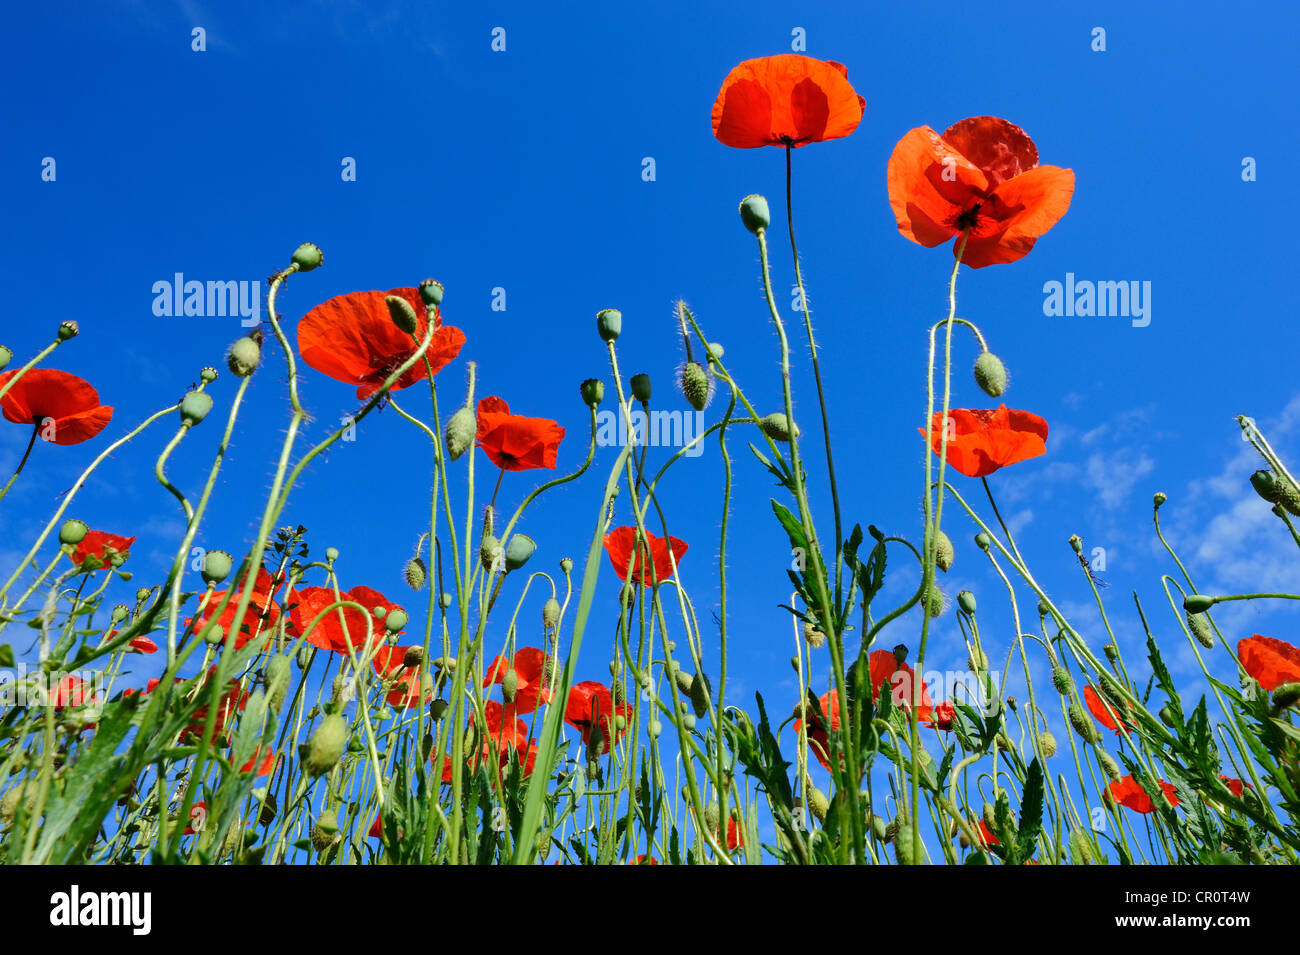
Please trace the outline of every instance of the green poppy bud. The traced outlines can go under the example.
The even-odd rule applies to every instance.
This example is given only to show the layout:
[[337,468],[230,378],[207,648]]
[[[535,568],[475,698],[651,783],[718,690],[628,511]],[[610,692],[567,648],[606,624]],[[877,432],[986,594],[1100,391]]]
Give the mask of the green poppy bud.
[[462,407],[450,418],[445,429],[445,441],[449,457],[454,461],[464,454],[473,442],[476,435],[477,425],[476,416],[474,410],[468,407]]
[[944,595],[940,589],[932,583],[923,597],[928,615],[932,618],[936,618],[942,616],[946,607],[946,600]]
[[774,441],[790,442],[792,431],[794,437],[798,439],[800,432],[796,423],[791,427],[792,421],[782,412],[776,412],[759,419],[758,426],[763,433]]
[[913,838],[913,829],[911,825],[906,823],[900,823],[897,828],[893,842],[896,860],[899,865],[915,865],[919,863],[914,851]]
[[647,731],[652,739],[658,739],[662,732],[662,724],[660,720],[656,719],[652,719],[648,724]]
[[439,596],[439,602],[440,608],[444,611],[448,609],[452,602],[452,595],[448,592],[442,592]]
[[1064,666],[1058,665],[1053,668],[1052,675],[1052,681],[1059,694],[1063,696],[1067,696],[1072,692],[1073,684],[1068,670]]
[[1037,735],[1040,750],[1046,759],[1050,759],[1056,754],[1058,747],[1056,739],[1050,731],[1044,731]]
[[522,568],[528,561],[536,550],[536,544],[530,537],[520,534],[512,536],[505,550],[505,566],[508,571],[514,571]]
[[948,535],[940,529],[936,529],[934,538],[935,560],[936,565],[942,572],[947,572],[953,564],[955,557],[955,551],[952,543]]
[[549,630],[553,630],[558,626],[561,613],[561,606],[556,598],[550,597],[544,605],[542,613],[543,619],[544,629]]
[[633,397],[638,401],[643,403],[647,403],[651,400],[652,390],[650,377],[647,374],[642,373],[631,376],[630,386]]
[[981,671],[987,669],[988,665],[987,656],[980,647],[972,647],[968,655],[968,667],[974,671]]
[[325,716],[310,738],[308,754],[304,764],[311,778],[316,778],[332,769],[338,762],[348,741],[348,727],[342,716],[336,712]]
[[0,345],[0,370],[3,370],[10,362],[12,360],[13,354],[12,350],[6,346]]
[[179,410],[183,423],[191,427],[203,421],[213,406],[213,399],[205,392],[194,391],[187,394],[181,401]]
[[1258,496],[1269,503],[1279,503],[1279,493],[1277,477],[1271,470],[1261,469],[1254,472],[1250,478],[1250,482]]
[[1171,728],[1177,728],[1177,721],[1174,713],[1168,704],[1161,707],[1157,714],[1162,723]]
[[483,569],[490,572],[494,564],[502,553],[502,544],[494,535],[488,534],[483,537],[480,548],[480,559]]
[[809,809],[818,820],[824,822],[829,810],[829,801],[826,795],[821,791],[815,787],[811,787],[807,792]]
[[1094,856],[1091,845],[1080,829],[1071,830],[1069,842],[1070,860],[1077,865],[1091,865],[1094,861]]
[[1294,515],[1300,516],[1300,490],[1289,480],[1284,476],[1278,475],[1276,481],[1278,496],[1277,504]]
[[407,624],[409,619],[407,614],[399,608],[393,608],[387,615],[384,621],[385,628],[389,634],[396,634],[402,631]]
[[402,332],[408,334],[414,334],[418,326],[418,318],[412,305],[404,298],[400,296],[388,295],[385,300],[391,319],[396,327]]
[[586,405],[592,408],[597,407],[603,400],[604,388],[602,380],[591,378],[583,381],[580,386],[580,392],[582,399]]
[[214,584],[222,582],[231,572],[233,565],[233,558],[227,552],[220,550],[207,551],[204,556],[201,567],[201,576],[205,583]]
[[332,547],[328,547],[325,552],[326,560],[331,564],[338,560],[339,556],[339,552],[337,548]]
[[607,343],[611,343],[617,340],[621,333],[622,321],[622,313],[616,309],[604,309],[597,313],[597,328],[600,338]]
[[1086,742],[1094,744],[1101,742],[1101,734],[1089,715],[1078,703],[1069,705],[1068,712],[1068,718],[1072,728]]
[[767,229],[770,224],[770,210],[766,199],[762,195],[753,194],[744,198],[740,204],[739,211],[745,228],[753,234],[757,235]]
[[977,546],[982,550],[987,552],[991,545],[991,538],[987,533],[981,532],[975,536],[974,541]]
[[424,588],[427,578],[427,568],[421,557],[417,556],[410,559],[403,568],[403,577],[408,586],[413,590],[418,591]]
[[445,714],[449,705],[447,701],[442,699],[435,699],[430,703],[429,710],[429,714],[431,718],[435,723],[441,720]]
[[1273,691],[1272,700],[1275,707],[1283,709],[1293,706],[1300,700],[1300,682],[1288,682],[1277,686]]
[[439,307],[444,297],[444,286],[436,280],[430,278],[422,281],[418,288],[421,299],[427,307]]
[[87,535],[89,528],[84,522],[76,519],[69,519],[60,527],[59,540],[62,545],[75,546],[81,543]]
[[503,699],[507,705],[513,702],[517,693],[518,685],[518,675],[514,667],[507,670],[502,679],[502,687]]
[[988,395],[992,397],[999,397],[1004,393],[1007,383],[1007,372],[1002,362],[994,353],[986,350],[979,355],[974,365],[973,373],[977,385]]
[[301,671],[306,671],[309,667],[314,657],[314,648],[309,645],[304,645],[297,651],[296,658],[296,663]]
[[259,343],[250,337],[244,337],[236,340],[230,347],[227,357],[227,364],[230,371],[238,377],[247,377],[253,373],[260,364],[261,356],[261,347]]
[[1191,594],[1185,596],[1183,604],[1185,611],[1191,614],[1203,613],[1212,607],[1216,601],[1215,597],[1199,594]]
[[303,272],[310,271],[322,265],[323,261],[323,254],[319,247],[312,243],[303,243],[294,252],[292,256],[292,263],[298,266],[298,271]]
[[1103,750],[1096,750],[1099,763],[1107,777],[1113,782],[1118,782],[1122,778],[1122,774],[1118,765],[1114,759],[1108,753]]
[[957,599],[958,603],[961,610],[968,615],[974,615],[976,611],[976,599],[974,594],[967,590],[963,590],[959,592]]
[[682,367],[679,378],[680,389],[690,405],[697,411],[703,411],[707,406],[712,396],[713,386],[713,379],[707,370],[696,361],[688,361]]
[[1203,613],[1188,613],[1187,618],[1188,627],[1192,634],[1203,647],[1210,649],[1215,645],[1215,638],[1208,617]]
[[695,730],[696,718],[692,713],[686,713],[681,718],[681,724],[685,730],[689,732]]
[[679,691],[683,694],[689,696],[691,693],[694,680],[692,675],[681,669],[675,661],[672,665],[673,676]]
[[1037,611],[1041,617],[1046,617],[1051,615],[1051,609],[1046,600],[1040,599],[1037,604]]
[[692,706],[696,716],[701,718],[709,711],[710,705],[711,688],[707,676],[702,672],[697,672],[692,680],[689,692]]
[[73,321],[65,321],[60,323],[58,331],[58,338],[62,341],[66,341],[76,337],[79,333],[79,326],[77,322]]
[[290,658],[281,654],[269,658],[264,668],[263,675],[267,688],[267,697],[270,703],[272,710],[278,713],[285,699],[287,690],[290,680]]

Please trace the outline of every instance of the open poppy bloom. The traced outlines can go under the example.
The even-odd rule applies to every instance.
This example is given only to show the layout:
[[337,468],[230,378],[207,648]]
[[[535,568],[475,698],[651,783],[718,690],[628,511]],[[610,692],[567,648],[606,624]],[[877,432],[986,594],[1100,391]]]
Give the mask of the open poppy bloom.
[[927,125],[910,130],[897,145],[890,159],[887,174],[889,198],[901,234],[924,247],[933,247],[964,233],[969,234],[960,260],[974,268],[1015,261],[1026,255],[1034,245],[1068,210],[1074,187],[1073,170],[1038,165],[1038,150],[1023,130],[1005,120],[987,115],[959,121],[940,135]]
[[[281,611],[273,596],[283,582],[279,575],[275,579],[263,568],[259,566],[250,597],[250,603],[244,614],[234,646],[238,650],[248,643],[255,633],[266,633],[268,641],[279,620]],[[185,624],[201,637],[210,623],[220,629],[225,641],[230,641],[230,630],[234,622],[246,575],[235,586],[229,602],[219,617],[215,613],[228,591],[218,591],[202,596],[196,616],[187,620]]]
[[[1003,404],[996,409],[950,409],[947,445],[947,463],[962,474],[974,478],[985,477],[1003,467],[1045,454],[1048,422],[1031,412],[1009,409]],[[940,454],[944,423],[941,412],[936,412],[931,421],[930,437],[933,453]]]
[[371,647],[377,646],[386,634],[382,620],[394,609],[401,609],[376,590],[360,585],[339,593],[339,599],[352,601],[370,609],[368,614],[353,607],[337,607],[325,614],[308,634],[307,629],[321,612],[336,602],[334,589],[326,587],[306,587],[294,591],[298,603],[290,609],[290,619],[296,634],[307,633],[307,641],[317,647],[347,656],[350,645],[357,654],[365,649],[367,637],[367,619],[370,619]]
[[[1091,685],[1084,687],[1084,700],[1091,713],[1107,728],[1119,734],[1121,725],[1125,733],[1132,728],[1132,724],[1118,715],[1121,711],[1119,707],[1109,700],[1104,700]],[[1112,716],[1112,711],[1116,716]]]
[[89,530],[70,556],[71,562],[84,572],[92,572],[113,566],[113,558],[119,558],[118,563],[129,557],[130,547],[136,542],[136,537],[126,537],[95,530]]
[[977,829],[983,844],[986,846],[1000,845],[1000,841],[992,832],[986,823],[983,818],[979,818]]
[[[892,706],[909,711],[913,700],[915,672],[906,662],[900,663],[892,650],[875,650],[868,656],[873,702],[878,704],[882,685],[887,683],[890,687]],[[920,685],[921,702],[918,711],[918,721],[923,725],[936,727],[941,730],[951,730],[956,708],[950,701],[941,701],[937,707],[933,704],[926,684],[923,680]]]
[[1285,683],[1300,681],[1300,649],[1285,641],[1256,634],[1250,638],[1242,639],[1237,645],[1237,656],[1243,667],[1264,689],[1270,692]]
[[[357,385],[357,399],[367,399],[379,389],[387,378],[417,350],[428,329],[427,310],[415,288],[400,288],[384,292],[375,291],[357,292],[335,297],[312,309],[300,321],[297,331],[299,353],[310,367],[338,381]],[[456,357],[465,341],[464,333],[458,328],[442,325],[440,311],[434,310],[434,335],[424,355],[434,375]],[[393,322],[385,298],[390,295],[404,298],[418,315],[414,337],[399,330]],[[425,379],[428,374],[424,360],[418,360],[393,383],[391,390],[395,391]]]
[[[840,717],[838,695],[832,689],[818,698],[821,712],[819,715],[809,706],[804,709],[808,717],[806,732],[809,748],[820,764],[829,771],[832,767],[829,758],[829,731],[838,731],[840,724]],[[797,738],[804,726],[803,718],[796,718],[792,727]]]
[[497,467],[509,471],[520,471],[539,468],[552,469],[556,467],[558,448],[565,435],[565,429],[551,419],[532,418],[511,414],[507,403],[499,397],[490,396],[480,400],[477,406],[477,443]]
[[[219,702],[213,729],[212,743],[224,731],[226,719],[243,710],[250,696],[237,679],[228,685]],[[200,737],[206,724],[208,708],[206,702],[194,712],[191,722],[182,733],[182,741],[189,742]],[[187,702],[201,698],[206,701],[210,693],[208,685],[218,668],[214,665],[209,668],[202,681],[186,696]],[[139,694],[152,694],[160,684],[159,678],[150,678],[143,690],[128,688],[123,691],[123,698]],[[174,684],[180,684],[188,681],[179,677],[174,679]]]
[[628,860],[627,865],[647,865],[656,866],[660,864],[658,860],[651,855],[642,854]]
[[[158,646],[153,640],[146,636],[141,635],[130,640],[127,645],[127,651],[145,654],[152,654],[158,652]],[[121,632],[115,628],[106,632],[101,643],[109,643]]]
[[[1115,801],[1138,813],[1147,814],[1153,811],[1154,807],[1151,798],[1137,781],[1130,774],[1117,781],[1111,783],[1107,789]],[[1171,806],[1179,805],[1175,787],[1166,781],[1160,780],[1160,787]]]
[[598,753],[603,754],[609,750],[611,739],[615,744],[626,731],[628,719],[633,711],[626,702],[614,705],[611,690],[596,681],[585,681],[571,687],[565,711],[565,721],[578,730],[584,743],[590,748],[594,742],[599,743]]
[[76,676],[70,674],[64,676],[54,685],[50,687],[49,696],[49,703],[57,710],[61,710],[67,707],[77,707],[94,703],[97,698],[93,693],[92,684]]
[[[21,424],[34,425],[42,439],[58,445],[74,445],[93,438],[111,422],[113,408],[101,405],[97,392],[89,383],[78,377],[62,371],[35,368],[26,372],[0,400],[0,409],[7,420]],[[0,375],[0,388],[19,372],[11,371]]]
[[797,54],[782,54],[743,61],[726,76],[712,109],[713,133],[722,144],[738,148],[754,148],[768,145],[793,147],[847,136],[856,129],[863,116],[865,101],[848,82],[846,68],[841,64]]
[[[525,778],[532,773],[537,753],[537,746],[528,736],[528,729],[523,720],[513,718],[512,712],[495,701],[487,701],[483,708],[484,723],[487,731],[479,746],[478,752],[469,755],[468,764],[471,772],[476,771],[480,764],[495,768],[499,779],[509,766],[512,758],[518,759]],[[451,783],[453,779],[453,764],[450,756],[444,756],[442,779],[444,783]]]
[[[604,535],[604,546],[616,573],[621,580],[628,581],[630,568],[632,583],[650,584],[649,567],[653,565],[654,583],[661,583],[673,577],[673,563],[679,563],[688,549],[687,543],[675,537],[660,538],[646,530],[644,541],[637,547],[637,528],[633,526],[622,526]],[[647,561],[647,544],[649,561]],[[634,548],[637,552],[633,558]]]
[[[407,666],[405,662],[406,653],[413,647],[399,647],[381,646],[374,652],[373,665],[375,670],[383,679],[385,685],[391,687],[386,698],[391,706],[408,707],[418,705],[421,695],[418,690],[421,666],[417,664],[413,666]],[[433,697],[432,680],[426,677],[423,697],[425,702]]]
[[540,703],[549,703],[552,693],[546,686],[546,656],[542,649],[527,647],[517,651],[512,662],[498,655],[488,668],[483,684],[484,689],[495,684],[504,684],[507,672],[513,668],[516,676],[516,686],[514,698],[506,703],[507,708],[520,716],[534,712]]

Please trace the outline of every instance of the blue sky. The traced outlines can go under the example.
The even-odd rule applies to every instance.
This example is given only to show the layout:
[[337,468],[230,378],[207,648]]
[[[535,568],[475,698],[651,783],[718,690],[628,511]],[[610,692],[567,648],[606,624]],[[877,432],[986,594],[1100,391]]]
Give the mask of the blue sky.
[[[979,324],[1012,373],[1006,401],[1049,420],[1048,454],[991,480],[1032,568],[1100,646],[1096,613],[1065,539],[1076,533],[1107,552],[1108,601],[1132,666],[1141,646],[1130,591],[1154,608],[1168,563],[1150,531],[1151,493],[1168,492],[1163,525],[1204,590],[1288,589],[1295,547],[1245,482],[1257,466],[1232,417],[1252,414],[1284,455],[1300,451],[1300,388],[1295,384],[1290,212],[1298,207],[1292,98],[1296,8],[1282,4],[1189,5],[1095,4],[1085,11],[1040,4],[931,4],[886,10],[855,4],[538,5],[155,3],[47,4],[11,11],[0,54],[10,78],[0,103],[0,278],[7,292],[0,337],[22,361],[49,341],[59,319],[77,318],[82,333],[49,363],[89,379],[117,412],[106,436],[75,448],[40,446],[0,515],[0,568],[8,572],[73,478],[109,437],[173,400],[242,333],[238,318],[154,316],[152,285],[179,272],[198,280],[264,280],[304,240],[322,246],[327,266],[290,282],[279,302],[288,324],[331,295],[442,280],[445,319],[467,333],[465,351],[440,377],[444,409],[460,401],[466,358],[480,363],[480,395],[499,394],[519,413],[556,418],[569,430],[558,466],[569,471],[583,458],[587,414],[576,392],[582,378],[610,377],[592,323],[598,308],[623,310],[622,369],[651,374],[659,407],[685,408],[670,384],[679,357],[671,304],[682,296],[762,409],[779,408],[777,351],[760,288],[756,248],[735,214],[740,197],[758,191],[780,209],[785,176],[780,149],[729,150],[710,135],[709,108],[728,69],[745,58],[791,51],[792,29],[806,30],[808,54],[843,62],[868,108],[855,134],[795,152],[796,232],[820,344],[846,520],[918,538],[926,327],[945,314],[949,250],[924,250],[898,235],[885,195],[885,161],[907,129],[993,113],[1025,128],[1046,162],[1076,171],[1072,209],[1023,261],[961,273],[957,313]],[[345,584],[367,583],[422,612],[397,575],[427,517],[428,443],[389,411],[306,475],[285,519],[308,526],[316,553],[336,545]],[[765,503],[772,488],[737,436],[732,547],[733,701],[761,690],[779,712],[792,702],[790,628],[773,595],[787,588],[788,544]],[[107,465],[73,510],[94,526],[140,537],[120,599],[165,568],[183,527],[173,500],[151,480],[152,461],[171,429],[160,425]],[[237,553],[250,539],[288,413],[280,358],[256,376],[201,543]],[[682,572],[699,608],[711,605],[720,512],[720,460],[713,444],[666,479],[663,496],[674,532],[692,544]],[[613,448],[602,448],[592,475],[533,507],[523,528],[540,543],[534,567],[585,552]],[[1043,285],[1075,279],[1151,282],[1151,321],[1045,316]],[[959,556],[944,589],[976,591],[987,638],[1004,648],[1010,620],[964,518],[947,510]],[[811,376],[801,348],[794,386],[823,535],[831,535]],[[317,438],[354,407],[351,388],[308,371],[303,389]],[[170,471],[181,488],[196,489],[219,431],[215,419],[196,431]],[[1295,640],[1295,614],[1236,605],[1220,624]],[[787,320],[792,276],[784,228],[772,228],[774,278]],[[967,374],[976,352],[959,336],[955,406],[987,405]],[[932,664],[962,666],[961,640],[949,615],[930,644]],[[29,434],[0,427],[0,474],[9,475]],[[600,624],[578,670],[583,678],[607,677]],[[897,601],[916,577],[898,559],[886,597]],[[513,503],[534,485],[534,475],[508,475],[502,494]],[[596,612],[611,619],[617,590],[604,572]],[[1200,675],[1188,653],[1170,650],[1190,692]],[[228,374],[211,389],[220,409],[235,389]],[[192,28],[206,29],[206,52],[191,51]],[[340,179],[343,157],[356,159],[356,182]],[[915,628],[904,624],[888,642],[915,642]],[[56,159],[57,180],[41,181],[43,158]],[[976,501],[979,483],[955,476],[960,490]],[[1106,51],[1091,50],[1093,28],[1106,29]],[[506,51],[491,50],[493,28],[506,30]],[[1242,181],[1244,158],[1256,160],[1257,180]],[[492,311],[493,289],[505,289],[507,310]],[[1157,631],[1182,641],[1167,613]]]

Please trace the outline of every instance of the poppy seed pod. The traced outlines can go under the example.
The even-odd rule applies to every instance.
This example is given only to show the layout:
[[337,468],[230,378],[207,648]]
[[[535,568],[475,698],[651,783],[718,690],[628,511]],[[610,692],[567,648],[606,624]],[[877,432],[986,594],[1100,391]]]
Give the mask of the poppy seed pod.
[[59,540],[62,545],[76,546],[84,540],[89,531],[88,526],[82,521],[75,519],[69,519],[60,527]]
[[65,321],[60,324],[58,331],[58,338],[62,341],[66,341],[76,337],[79,333],[79,326],[77,322],[73,321]]
[[445,440],[449,457],[454,461],[461,457],[474,441],[477,425],[475,413],[470,407],[462,407],[450,418],[445,430]]
[[961,610],[968,615],[973,615],[976,611],[976,599],[974,594],[967,590],[963,590],[958,593],[957,601]]
[[213,406],[213,399],[205,392],[194,391],[187,394],[182,400],[178,408],[184,424],[191,427],[203,421]]
[[420,556],[410,558],[403,569],[403,577],[408,586],[413,590],[418,591],[423,588],[427,580],[427,568]]
[[619,310],[610,308],[599,311],[596,317],[598,333],[603,342],[611,343],[617,340],[621,334],[622,320],[622,315]]
[[656,739],[662,734],[662,724],[660,720],[656,719],[652,719],[647,726],[647,731],[652,739]]
[[322,265],[323,261],[323,254],[319,247],[312,243],[303,243],[294,251],[291,262],[298,267],[298,271],[303,272],[310,271]]
[[1273,471],[1261,469],[1254,472],[1250,478],[1250,482],[1258,496],[1269,503],[1277,503],[1279,498],[1277,477]]
[[338,822],[336,813],[330,810],[323,812],[311,830],[310,835],[311,845],[319,852],[323,852],[332,846],[338,837]]
[[580,392],[582,399],[586,405],[592,408],[596,407],[603,401],[604,389],[603,383],[600,379],[591,378],[583,381],[580,386]]
[[210,383],[216,380],[218,376],[217,368],[206,366],[200,370],[200,380],[206,383]]
[[1049,605],[1045,600],[1040,599],[1037,604],[1037,611],[1041,617],[1045,617],[1049,616],[1051,611]]
[[137,590],[136,597],[137,601],[142,602],[148,598],[152,592],[150,588],[141,588]]
[[386,295],[385,300],[391,319],[398,330],[406,334],[414,334],[418,326],[418,318],[412,305],[404,297],[392,295]]
[[444,297],[444,288],[441,283],[430,278],[422,281],[418,287],[418,292],[423,303],[429,307],[439,307]]
[[0,370],[3,370],[11,362],[13,355],[12,350],[6,346],[0,345]]
[[1192,614],[1199,613],[1203,613],[1213,606],[1216,601],[1214,597],[1200,594],[1192,594],[1185,596],[1183,604],[1185,611]]
[[999,397],[1004,393],[1007,383],[1007,372],[1002,362],[993,352],[985,350],[979,355],[974,365],[973,372],[976,383],[989,397]]
[[782,412],[776,412],[761,418],[757,424],[763,433],[774,441],[789,442],[793,431],[793,437],[798,438],[800,433],[798,426],[794,424],[792,429],[790,419]]
[[505,566],[508,571],[520,570],[528,561],[536,550],[536,544],[528,535],[516,534],[510,540],[505,550]]
[[439,596],[439,600],[440,608],[445,611],[449,608],[452,602],[452,595],[448,592],[442,592]]
[[338,559],[339,555],[338,549],[333,547],[328,547],[325,552],[326,558],[329,563],[332,564]]
[[219,550],[212,550],[205,554],[200,571],[202,579],[207,583],[213,584],[222,582],[230,573],[233,565],[233,558],[227,552]]
[[987,552],[991,545],[991,538],[987,533],[981,532],[975,536],[974,541],[980,549]]
[[119,604],[114,607],[111,614],[111,622],[115,624],[120,624],[129,615],[130,609],[126,604]]
[[1163,492],[1156,492],[1153,496],[1153,502],[1154,508],[1158,510],[1167,500],[1167,495]]
[[1082,550],[1082,538],[1077,534],[1071,536],[1068,542],[1076,554],[1081,554]]
[[1300,700],[1300,682],[1288,682],[1275,687],[1272,694],[1272,700],[1275,707],[1283,709],[1293,706]]
[[430,718],[435,722],[440,721],[445,714],[449,705],[447,701],[442,699],[435,699],[430,703],[429,710]]
[[941,571],[946,572],[952,567],[955,557],[954,547],[948,535],[940,529],[936,529],[934,539],[935,561],[936,565]]
[[560,567],[562,572],[566,577],[571,573],[573,566],[573,561],[571,558],[565,557],[560,560]]
[[305,762],[305,767],[312,778],[322,775],[334,767],[338,762],[348,741],[348,727],[340,713],[327,714],[310,738],[308,752]]
[[412,646],[405,649],[403,657],[402,666],[409,668],[419,667],[423,660],[423,648],[419,646]]
[[1068,709],[1068,718],[1072,728],[1086,742],[1095,744],[1101,741],[1101,734],[1090,717],[1078,703],[1070,705]]
[[893,842],[897,864],[908,866],[918,864],[913,845],[913,829],[908,823],[898,825]]
[[647,403],[651,400],[652,390],[652,386],[650,376],[644,373],[640,373],[632,376],[630,380],[630,389],[633,396],[636,400],[643,403]]
[[1215,642],[1213,633],[1208,619],[1204,613],[1188,613],[1187,618],[1188,627],[1192,634],[1202,646],[1208,649],[1213,648]]
[[1052,681],[1059,694],[1065,696],[1070,694],[1073,688],[1073,684],[1067,668],[1059,665],[1053,668],[1052,675]]
[[767,200],[762,195],[752,194],[743,199],[739,206],[739,210],[742,222],[747,230],[756,235],[766,230],[770,225],[770,210]]
[[409,619],[407,614],[399,608],[393,608],[386,616],[384,623],[386,630],[391,634],[396,634],[402,631],[405,627]]
[[707,406],[712,396],[713,386],[713,379],[709,372],[696,361],[688,361],[682,367],[679,378],[680,389],[690,405],[697,411],[703,411]]
[[1038,736],[1039,747],[1044,757],[1048,759],[1052,758],[1056,754],[1058,747],[1056,739],[1050,731],[1042,731]]
[[547,630],[553,630],[558,626],[561,613],[561,606],[556,598],[550,597],[543,606],[542,614],[544,627]]
[[239,377],[247,377],[253,373],[260,364],[261,354],[261,346],[250,337],[244,337],[236,340],[230,347],[227,357],[227,364],[231,373]]

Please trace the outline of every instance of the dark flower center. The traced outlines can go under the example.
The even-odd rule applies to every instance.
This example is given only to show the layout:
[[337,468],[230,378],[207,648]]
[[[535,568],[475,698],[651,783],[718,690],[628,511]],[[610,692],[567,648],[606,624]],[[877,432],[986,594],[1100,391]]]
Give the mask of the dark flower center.
[[958,215],[955,222],[956,229],[964,231],[974,229],[977,224],[982,202],[976,202],[969,209],[965,210]]

